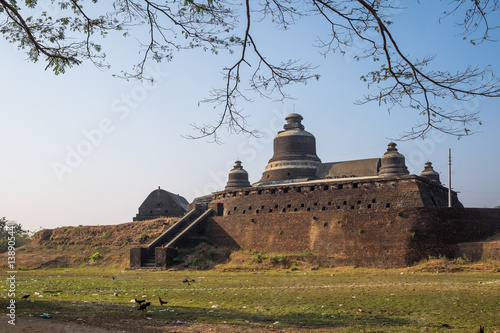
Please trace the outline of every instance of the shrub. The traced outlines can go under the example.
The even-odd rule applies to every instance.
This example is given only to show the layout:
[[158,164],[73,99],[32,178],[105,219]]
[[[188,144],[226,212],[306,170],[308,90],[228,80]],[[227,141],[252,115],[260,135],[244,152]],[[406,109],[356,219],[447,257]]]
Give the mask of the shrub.
[[472,261],[466,257],[459,257],[452,260],[457,264],[468,264],[472,263]]
[[287,256],[285,255],[271,255],[270,260],[273,264],[281,264],[285,265],[287,264],[289,260]]
[[258,252],[255,257],[252,261],[256,263],[262,263],[265,258],[266,260],[266,256],[261,252]]
[[144,243],[145,242],[149,239],[149,235],[145,233],[142,233],[139,239],[140,243]]
[[199,266],[201,263],[201,261],[199,257],[195,257],[192,261],[191,264],[195,266]]
[[99,252],[96,252],[90,256],[89,259],[93,260],[94,261],[99,259],[103,257],[102,256]]

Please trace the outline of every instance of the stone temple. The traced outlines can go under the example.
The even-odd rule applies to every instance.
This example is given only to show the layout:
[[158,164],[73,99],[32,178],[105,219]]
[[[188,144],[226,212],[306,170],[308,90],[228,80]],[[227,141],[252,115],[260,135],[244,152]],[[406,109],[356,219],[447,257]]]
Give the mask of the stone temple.
[[[395,143],[390,142],[385,153],[378,157],[350,161],[322,162],[316,151],[316,141],[314,135],[306,131],[300,114],[292,113],[285,118],[284,129],[277,134],[274,140],[274,152],[258,181],[251,185],[241,161],[236,161],[234,168],[229,172],[226,189],[196,199],[189,205],[183,218],[147,247],[131,249],[131,267],[165,267],[172,264],[178,247],[191,246],[201,239],[217,245],[240,249],[295,255],[306,253],[316,254],[315,258],[328,265],[350,265],[388,267],[401,267],[432,256],[442,255],[451,257],[465,255],[470,257],[485,256],[500,249],[487,245],[479,250],[466,244],[500,232],[500,209],[464,208],[454,191],[450,191],[440,183],[439,174],[433,170],[431,162],[427,162],[419,175],[410,174],[405,164],[405,157],[399,152]],[[450,194],[452,207],[447,207]]]
[[[274,154],[267,164],[260,180],[250,186],[248,175],[239,160],[228,176],[229,180],[224,191],[210,195],[210,203],[222,202],[224,208],[223,215],[246,214],[280,213],[317,210],[323,211],[341,209],[349,210],[360,209],[373,209],[415,207],[448,207],[448,189],[441,185],[438,173],[433,170],[432,165],[429,161],[420,175],[410,175],[405,163],[405,157],[397,151],[396,143],[390,142],[386,151],[381,157],[349,161],[323,163],[317,155],[315,138],[311,133],[307,132],[302,124],[302,116],[294,113],[287,116],[284,128],[274,139]],[[264,197],[267,204],[250,208],[234,199],[242,189],[244,199],[246,193],[259,195],[272,194],[289,194],[285,196]],[[459,201],[456,193],[452,191],[452,202],[454,207],[463,207]],[[277,204],[269,204],[268,200],[274,201],[279,198]],[[262,201],[259,197],[251,197],[253,201]],[[207,198],[199,198],[193,202],[202,201]],[[235,200],[235,207],[230,203]]]
[[133,221],[151,220],[152,219],[164,217],[178,217],[183,216],[186,212],[187,205],[190,203],[183,197],[161,189],[158,186],[158,189],[151,192],[139,208],[139,212],[133,219]]

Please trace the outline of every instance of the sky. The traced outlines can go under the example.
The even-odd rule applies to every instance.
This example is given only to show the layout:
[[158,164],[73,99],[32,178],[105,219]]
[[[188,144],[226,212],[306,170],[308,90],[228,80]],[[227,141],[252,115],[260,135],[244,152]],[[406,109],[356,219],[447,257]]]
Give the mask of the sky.
[[[356,100],[371,92],[359,78],[375,68],[372,60],[356,61],[357,48],[345,55],[335,54],[323,57],[313,45],[318,34],[325,26],[307,18],[286,32],[278,32],[257,21],[252,27],[261,49],[273,59],[299,58],[318,66],[320,80],[292,86],[286,90],[293,99],[280,102],[254,96],[254,102],[240,102],[251,127],[262,131],[260,138],[231,134],[223,128],[219,134],[223,143],[218,144],[206,139],[186,139],[186,135],[196,135],[190,124],[212,123],[222,110],[198,102],[209,96],[210,89],[223,86],[222,68],[234,62],[235,56],[223,53],[216,56],[199,50],[178,52],[170,62],[148,64],[148,70],[157,80],[156,84],[118,79],[112,76],[138,59],[137,48],[132,40],[109,38],[107,53],[112,68],[103,71],[90,64],[83,64],[57,76],[44,69],[44,63],[34,64],[25,60],[26,55],[4,40],[0,41],[0,59],[2,78],[0,82],[0,215],[21,224],[28,230],[78,225],[103,225],[130,222],[149,193],[158,187],[183,196],[190,202],[195,198],[225,188],[228,172],[237,160],[241,160],[252,182],[259,180],[272,153],[273,138],[282,128],[286,115],[295,111],[304,117],[303,126],[316,137],[318,156],[325,162],[381,157],[392,139],[411,129],[418,119],[410,110],[394,109],[389,113],[386,106],[375,104],[355,105]],[[448,184],[448,149],[452,150],[452,187],[466,207],[492,207],[500,205],[500,130],[500,99],[477,99],[460,105],[471,111],[480,111],[482,126],[474,126],[476,134],[460,139],[433,132],[425,139],[397,142],[399,151],[404,155],[410,173],[419,174],[428,160],[432,162],[444,185]],[[500,76],[499,43],[493,42],[473,47],[459,35],[451,20],[438,24],[439,13],[433,4],[410,2],[409,9],[394,12],[393,30],[406,53],[420,57],[436,53],[436,66],[453,70],[463,69],[469,65],[489,66]],[[500,20],[496,14],[496,26]]]

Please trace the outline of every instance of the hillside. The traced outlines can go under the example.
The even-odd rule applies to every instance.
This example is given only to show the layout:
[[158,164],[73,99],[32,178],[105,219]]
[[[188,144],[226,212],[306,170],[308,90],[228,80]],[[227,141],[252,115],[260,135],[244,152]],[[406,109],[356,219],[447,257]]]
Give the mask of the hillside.
[[[129,264],[129,254],[130,248],[147,244],[176,222],[179,218],[163,218],[154,220],[125,223],[116,225],[64,227],[52,229],[44,229],[35,234],[30,244],[17,249],[16,254],[16,265],[18,269],[33,269],[49,267],[59,267],[82,266],[88,265],[115,268],[126,268]],[[0,257],[2,268],[7,264],[6,253],[2,253]],[[94,260],[88,258],[98,252],[101,258]]]

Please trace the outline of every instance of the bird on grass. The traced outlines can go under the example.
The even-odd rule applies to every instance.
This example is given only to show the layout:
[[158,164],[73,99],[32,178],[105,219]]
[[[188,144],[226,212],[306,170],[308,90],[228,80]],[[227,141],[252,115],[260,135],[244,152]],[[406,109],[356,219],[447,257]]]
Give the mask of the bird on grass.
[[189,285],[191,282],[195,282],[195,280],[193,279],[189,280],[187,275],[184,280],[182,282],[183,284],[186,283]]
[[163,304],[167,304],[168,302],[167,301],[163,301],[159,295],[159,300],[161,307]]
[[144,300],[137,300],[135,297],[134,299],[136,303],[142,305],[140,304],[146,301]]
[[139,310],[143,311],[147,309],[147,307],[151,305],[151,302],[147,302],[143,304],[140,304],[138,308],[136,309]]
[[26,299],[27,300],[30,296],[30,294],[26,294],[24,295],[23,295],[21,299]]
[[484,333],[484,326],[481,326],[480,324],[478,333]]

